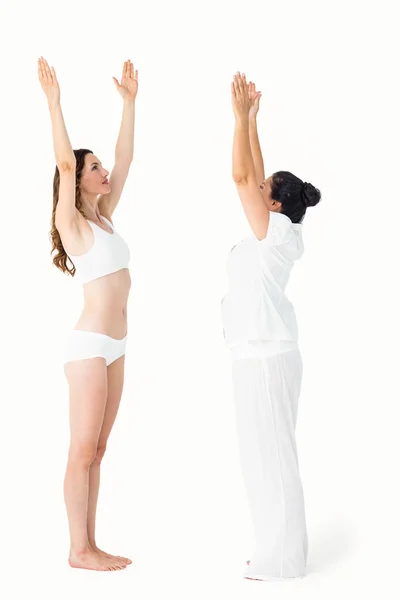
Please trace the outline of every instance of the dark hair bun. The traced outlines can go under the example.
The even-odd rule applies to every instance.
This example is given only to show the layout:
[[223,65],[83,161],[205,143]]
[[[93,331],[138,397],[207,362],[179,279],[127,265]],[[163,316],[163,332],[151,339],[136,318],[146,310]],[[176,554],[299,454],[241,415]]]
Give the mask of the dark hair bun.
[[318,204],[321,198],[321,192],[310,183],[304,182],[302,193],[302,199],[306,207],[316,206],[314,205]]

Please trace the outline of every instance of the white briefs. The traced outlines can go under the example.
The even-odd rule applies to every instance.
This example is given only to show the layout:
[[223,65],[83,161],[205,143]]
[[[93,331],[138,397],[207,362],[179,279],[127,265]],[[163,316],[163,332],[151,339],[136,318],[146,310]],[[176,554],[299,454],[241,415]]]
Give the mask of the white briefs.
[[104,358],[107,366],[125,354],[127,335],[121,339],[116,339],[101,333],[78,330],[74,330],[69,331],[64,347],[64,364],[71,361],[100,357]]

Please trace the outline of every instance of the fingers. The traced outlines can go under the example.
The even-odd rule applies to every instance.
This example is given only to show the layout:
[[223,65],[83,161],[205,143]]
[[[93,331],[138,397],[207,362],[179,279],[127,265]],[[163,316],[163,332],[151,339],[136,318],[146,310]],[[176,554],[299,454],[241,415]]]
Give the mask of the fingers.
[[43,84],[47,84],[48,83],[47,78],[46,64],[44,59],[41,56],[38,60],[38,67],[40,75],[40,78]]
[[134,64],[128,58],[128,60],[124,62],[124,64],[122,74],[122,79],[130,78],[135,80],[138,81],[138,70],[134,70]]
[[234,76],[234,86],[236,95],[242,95],[245,93],[249,93],[248,86],[246,79],[246,77],[244,73],[240,74],[240,72],[237,72]]
[[237,72],[234,76],[235,80],[236,79],[238,87],[240,90],[244,90],[244,88],[248,86],[245,75],[244,73],[240,74],[240,72]]
[[55,70],[52,66],[50,71],[50,68],[46,60],[41,56],[38,60],[38,68],[41,79],[44,83],[51,85],[57,81]]
[[248,85],[248,91],[250,99],[254,102],[259,100],[262,94],[261,91],[256,91],[256,86],[254,82],[249,82]]
[[236,97],[240,92],[238,79],[236,73],[233,77],[233,87]]
[[242,77],[240,79],[240,83],[241,89],[243,93],[248,90],[248,85],[246,79],[246,77],[244,73],[242,73]]
[[46,76],[45,71],[44,64],[41,57],[38,60],[38,72],[41,80],[44,84],[46,81]]
[[128,58],[128,60],[124,62],[123,70],[122,74],[122,78],[133,78],[137,79],[138,77],[138,70],[134,71],[134,65]]
[[41,81],[42,79],[42,75],[41,62],[39,58],[38,61],[38,74]]
[[47,83],[51,83],[52,81],[52,76],[47,61],[44,59],[43,58],[44,69],[47,82]]

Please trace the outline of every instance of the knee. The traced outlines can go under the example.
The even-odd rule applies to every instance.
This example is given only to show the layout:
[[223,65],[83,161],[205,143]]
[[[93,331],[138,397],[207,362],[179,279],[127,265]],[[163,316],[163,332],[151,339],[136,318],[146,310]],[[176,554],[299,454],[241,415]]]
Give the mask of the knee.
[[97,448],[93,461],[95,463],[100,464],[104,456],[106,449],[107,445],[102,443],[97,446]]
[[70,446],[69,457],[69,463],[78,464],[85,467],[89,468],[90,466],[96,458],[97,452],[97,445],[90,443],[82,443]]

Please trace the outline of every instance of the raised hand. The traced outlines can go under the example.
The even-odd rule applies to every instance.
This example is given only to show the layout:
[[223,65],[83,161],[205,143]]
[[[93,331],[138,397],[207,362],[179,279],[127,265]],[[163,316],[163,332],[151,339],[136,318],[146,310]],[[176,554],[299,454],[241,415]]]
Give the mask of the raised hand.
[[123,99],[128,99],[135,100],[138,90],[138,70],[134,71],[134,64],[129,60],[124,62],[122,74],[121,83],[113,76],[113,80],[118,91],[121,95]]
[[234,76],[233,81],[231,85],[232,99],[232,106],[236,119],[245,118],[249,118],[249,114],[251,106],[251,103],[249,95],[249,87],[246,81],[246,78],[244,72],[241,76],[238,71]]
[[260,91],[256,91],[254,82],[249,82],[249,96],[251,104],[251,107],[249,113],[249,118],[255,118],[258,112],[259,108],[259,103],[261,95],[262,95]]
[[38,74],[40,83],[43,90],[47,98],[49,105],[53,106],[60,102],[60,88],[57,79],[55,69],[51,66],[51,70],[46,60],[42,56],[38,60]]

